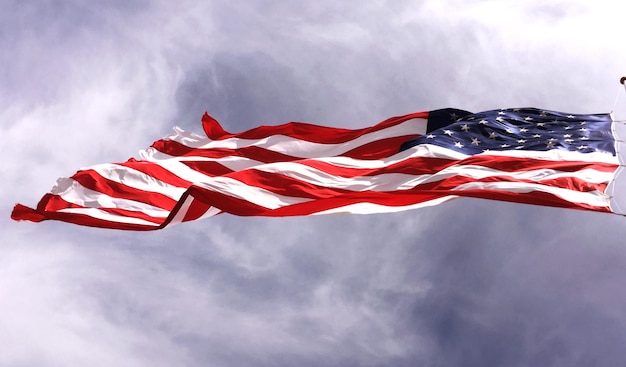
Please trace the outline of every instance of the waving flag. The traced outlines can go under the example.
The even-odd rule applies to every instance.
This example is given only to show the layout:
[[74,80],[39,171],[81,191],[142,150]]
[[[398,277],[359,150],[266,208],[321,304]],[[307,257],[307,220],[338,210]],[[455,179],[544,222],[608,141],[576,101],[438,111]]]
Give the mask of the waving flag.
[[97,227],[136,230],[150,230],[224,213],[245,216],[287,216],[341,213],[372,213],[393,212],[439,204],[458,197],[473,197],[612,213],[607,188],[614,178],[619,165],[610,114],[576,115],[530,108],[493,110],[474,114],[466,111],[451,109],[415,113],[391,118],[371,127],[355,130],[341,129],[294,122],[278,126],[263,126],[238,134],[229,133],[207,114],[201,119],[206,137],[176,129],[175,134],[155,142],[137,158],[121,163],[99,165],[82,169],[69,178],[60,178],[55,187],[41,199],[35,210],[17,203],[12,214],[12,219],[38,222],[50,219]]

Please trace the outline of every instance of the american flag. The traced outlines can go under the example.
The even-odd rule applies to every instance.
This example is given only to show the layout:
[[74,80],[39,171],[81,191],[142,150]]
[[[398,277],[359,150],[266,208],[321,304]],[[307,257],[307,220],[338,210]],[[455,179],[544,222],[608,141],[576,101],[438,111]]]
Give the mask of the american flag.
[[229,133],[207,114],[202,118],[204,136],[175,129],[175,134],[157,141],[149,148],[140,152],[140,158],[120,163],[104,164],[81,169],[74,176],[59,179],[56,186],[42,198],[35,210],[17,203],[12,214],[14,220],[42,221],[50,219],[97,227],[136,230],[150,230],[224,213],[245,216],[284,216],[350,213],[360,214],[394,212],[439,204],[460,197],[473,197],[612,213],[607,187],[613,180],[619,165],[612,128],[613,122],[609,114],[579,115],[530,108],[493,110],[474,114],[462,110],[450,109],[413,113],[388,119],[371,127],[352,130],[293,122],[277,126],[263,126],[238,134]]

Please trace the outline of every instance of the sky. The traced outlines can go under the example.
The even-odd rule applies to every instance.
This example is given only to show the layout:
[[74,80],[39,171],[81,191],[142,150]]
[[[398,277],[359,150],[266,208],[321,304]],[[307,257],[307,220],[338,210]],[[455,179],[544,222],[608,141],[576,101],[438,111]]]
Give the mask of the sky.
[[618,81],[626,72],[626,54],[622,36],[625,5],[612,0],[583,1],[400,0],[344,1],[269,1],[113,0],[94,2],[71,0],[0,0],[0,175],[0,366],[394,366],[617,366],[626,363],[626,219],[622,216],[464,198],[433,207],[392,214],[281,218],[243,218],[226,214],[149,233],[96,229],[50,221],[37,224],[11,221],[9,214],[17,201],[33,207],[58,179],[89,165],[126,160],[178,127],[201,134],[200,118],[206,110],[232,132],[293,121],[349,128],[367,127],[389,117],[417,111],[453,107],[477,112],[495,108],[534,107],[573,113],[614,113],[626,119],[626,93]]

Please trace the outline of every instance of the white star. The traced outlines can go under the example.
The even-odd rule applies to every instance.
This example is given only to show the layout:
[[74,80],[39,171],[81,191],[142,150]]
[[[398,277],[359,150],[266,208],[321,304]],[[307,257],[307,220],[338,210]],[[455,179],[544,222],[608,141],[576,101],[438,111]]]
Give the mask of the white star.
[[541,111],[540,116],[544,117],[548,115],[547,114],[545,111]]
[[496,139],[497,135],[495,132],[490,132],[489,137],[491,139]]
[[567,118],[572,119],[576,117],[572,115],[568,115]]
[[575,140],[571,139],[565,139],[563,140],[567,143],[571,143]]
[[461,130],[462,130],[466,132],[470,130],[470,127],[466,124],[465,124],[461,126]]
[[536,126],[539,127],[544,127],[545,125],[545,123],[541,122],[539,123],[537,123]]
[[506,113],[502,110],[497,113],[500,115],[505,115]]
[[588,131],[588,129],[586,128],[582,128],[580,129],[579,130],[579,131],[584,132]]
[[450,114],[451,121],[452,120],[457,121],[459,119],[457,114],[455,113],[454,113]]
[[514,133],[512,129],[508,128],[506,128],[505,131],[510,134],[513,134]]
[[536,134],[531,137],[535,138],[539,138],[542,136],[540,134]]
[[503,144],[499,146],[502,148],[507,148],[511,146],[507,144]]
[[566,138],[571,138],[572,135],[570,134],[564,134],[563,137]]
[[523,139],[521,139],[516,141],[519,143],[524,143],[527,141]]
[[504,120],[502,117],[498,116],[497,118],[496,116],[496,121],[503,122]]
[[528,129],[526,128],[522,128],[521,127],[520,132],[524,133],[528,132]]
[[545,145],[549,148],[551,148],[555,147],[555,144],[551,141],[547,141],[549,142]]
[[580,121],[580,125],[585,125],[588,123],[586,121],[582,121],[581,123]]
[[582,150],[582,149],[586,149],[589,147],[585,145],[580,145],[582,146],[578,146],[577,149]]
[[488,121],[487,121],[483,119],[484,120],[479,121],[479,124],[486,125],[488,124]]
[[588,140],[591,138],[587,137],[582,137],[579,139],[584,140]]
[[444,134],[450,136],[452,136],[453,132],[450,130],[444,130]]
[[455,147],[462,148],[463,146],[464,145],[459,142],[457,142],[453,145],[455,145]]
[[432,134],[429,134],[425,137],[428,139],[432,139],[436,137]]
[[472,145],[479,145],[480,143],[479,139],[477,138],[472,138]]
[[527,121],[532,121],[533,119],[533,118],[529,116],[524,119]]
[[518,149],[522,149],[525,147],[523,146],[518,146],[514,148],[516,149],[520,150]]
[[569,130],[573,128],[572,126],[567,126],[566,125],[565,130]]

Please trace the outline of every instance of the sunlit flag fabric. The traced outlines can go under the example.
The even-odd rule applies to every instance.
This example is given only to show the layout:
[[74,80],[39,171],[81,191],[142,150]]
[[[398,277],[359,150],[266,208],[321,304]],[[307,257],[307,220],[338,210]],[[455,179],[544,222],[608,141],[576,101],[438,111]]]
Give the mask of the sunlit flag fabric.
[[243,216],[285,216],[354,213],[360,214],[394,212],[434,205],[460,197],[471,197],[612,213],[607,188],[614,178],[619,165],[612,128],[613,122],[609,114],[579,115],[529,108],[493,110],[474,114],[466,111],[451,109],[415,113],[391,118],[371,127],[355,130],[327,127],[295,122],[277,126],[263,126],[238,134],[230,134],[206,113],[202,120],[205,136],[174,129],[176,134],[157,141],[149,148],[140,152],[140,159],[131,159],[122,163],[104,164],[82,169],[69,178],[61,178],[34,210],[17,203],[11,218],[36,222],[50,219],[97,227],[136,230],[154,230],[173,224],[225,213]]

